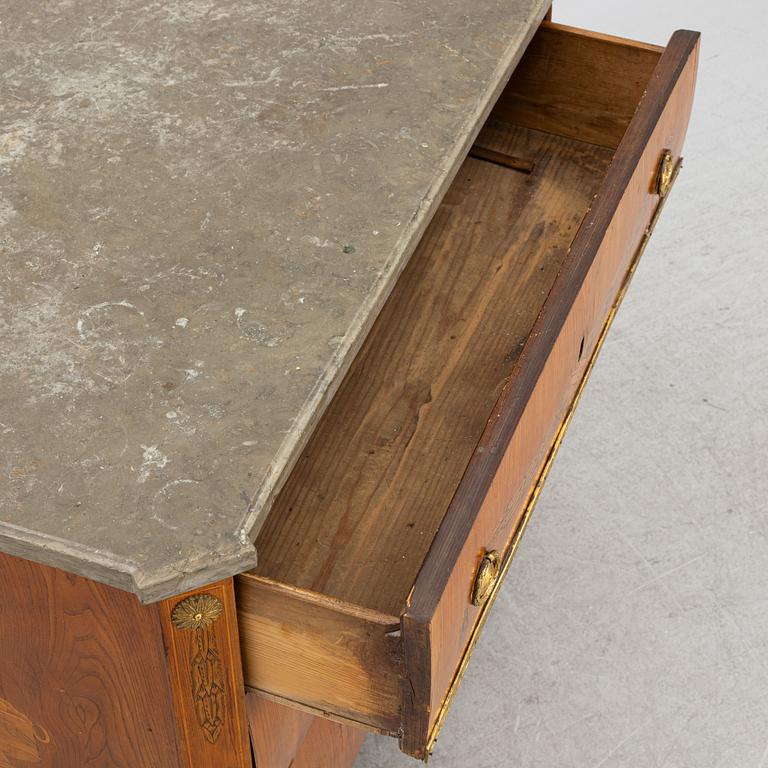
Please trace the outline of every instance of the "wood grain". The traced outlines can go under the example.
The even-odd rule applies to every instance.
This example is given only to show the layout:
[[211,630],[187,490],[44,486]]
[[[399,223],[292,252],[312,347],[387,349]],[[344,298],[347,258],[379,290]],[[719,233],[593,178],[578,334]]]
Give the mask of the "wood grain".
[[399,646],[399,617],[384,615],[280,584],[249,574],[237,578],[237,593],[245,682],[248,687],[293,702],[383,731],[394,734],[399,727],[400,680],[403,676],[403,664]]
[[676,32],[650,80],[647,92],[613,162],[596,201],[574,242],[570,253],[497,406],[443,522],[414,587],[406,617],[412,625],[423,625],[419,650],[424,657],[413,667],[423,686],[423,667],[429,663],[430,691],[418,690],[424,697],[415,707],[416,716],[406,725],[402,748],[421,757],[465,649],[479,613],[467,596],[480,558],[487,548],[505,551],[552,440],[579,384],[612,305],[618,295],[659,199],[654,184],[662,152],[668,148],[679,159],[691,109],[697,67],[699,35],[691,32]]
[[365,731],[311,715],[296,709],[280,705],[252,692],[247,697],[247,706],[254,750],[255,768],[350,768],[365,738]]
[[489,125],[478,141],[486,148],[535,161],[535,171],[529,175],[471,158],[465,163],[278,499],[256,542],[260,560],[256,574],[395,616],[399,615],[437,529],[480,438],[487,419],[527,337],[611,158],[609,150],[498,123]]
[[358,728],[343,725],[332,721],[316,718],[310,728],[306,738],[290,768],[351,768],[365,739],[365,732]]
[[545,22],[537,32],[492,112],[493,118],[615,149],[626,131],[661,55],[662,48],[556,24]]
[[0,594],[4,595],[0,631],[0,765],[37,765],[41,768],[180,768],[172,706],[157,606],[142,606],[134,595],[4,554],[0,556]]
[[[186,593],[162,602],[159,607],[160,620],[167,650],[170,678],[181,752],[184,768],[251,768],[252,762],[245,706],[245,694],[232,578],[201,589]],[[201,595],[210,596],[221,602],[222,613],[203,626],[191,629],[175,627],[172,618],[174,608],[188,598]]]
[[293,765],[297,754],[315,718],[304,711],[278,704],[257,693],[249,693],[246,697],[246,706],[255,765],[256,768],[288,768]]

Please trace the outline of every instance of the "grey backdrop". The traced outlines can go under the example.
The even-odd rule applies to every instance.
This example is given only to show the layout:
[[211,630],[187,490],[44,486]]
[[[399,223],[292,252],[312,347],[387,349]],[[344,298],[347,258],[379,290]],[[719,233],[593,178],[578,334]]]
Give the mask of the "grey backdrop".
[[[681,174],[601,356],[431,760],[432,768],[502,767],[535,768],[768,768],[768,275],[768,13],[765,2],[584,1],[555,0],[554,21],[663,44],[674,29],[684,26],[704,32],[698,86]],[[369,736],[359,759],[359,768],[399,768],[416,764],[398,753],[394,740]]]

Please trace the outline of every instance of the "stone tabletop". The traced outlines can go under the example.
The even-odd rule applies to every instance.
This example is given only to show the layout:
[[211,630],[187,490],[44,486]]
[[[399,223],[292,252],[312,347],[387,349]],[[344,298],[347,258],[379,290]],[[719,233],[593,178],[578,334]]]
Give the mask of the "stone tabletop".
[[407,260],[489,108],[544,13],[547,0],[459,0],[429,4],[420,0],[53,0],[42,2],[0,1],[0,549],[127,589],[149,602],[232,575],[256,564],[253,538],[274,497]]

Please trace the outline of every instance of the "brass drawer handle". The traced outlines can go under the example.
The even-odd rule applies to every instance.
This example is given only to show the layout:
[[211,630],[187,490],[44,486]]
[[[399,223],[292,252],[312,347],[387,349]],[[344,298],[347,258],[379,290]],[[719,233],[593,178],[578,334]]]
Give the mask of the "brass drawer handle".
[[478,568],[473,587],[471,601],[474,606],[483,606],[488,599],[492,591],[500,572],[501,558],[497,550],[493,550],[485,553]]

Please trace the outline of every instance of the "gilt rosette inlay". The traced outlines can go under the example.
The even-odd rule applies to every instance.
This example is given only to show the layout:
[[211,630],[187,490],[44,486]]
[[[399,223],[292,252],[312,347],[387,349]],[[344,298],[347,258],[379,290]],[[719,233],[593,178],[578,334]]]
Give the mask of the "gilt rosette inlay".
[[220,616],[223,610],[223,603],[217,597],[207,594],[202,594],[187,598],[175,606],[171,618],[175,627],[188,630],[198,629],[211,624]]

